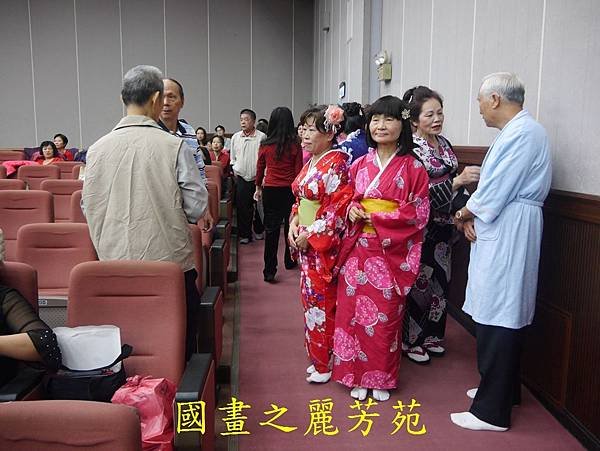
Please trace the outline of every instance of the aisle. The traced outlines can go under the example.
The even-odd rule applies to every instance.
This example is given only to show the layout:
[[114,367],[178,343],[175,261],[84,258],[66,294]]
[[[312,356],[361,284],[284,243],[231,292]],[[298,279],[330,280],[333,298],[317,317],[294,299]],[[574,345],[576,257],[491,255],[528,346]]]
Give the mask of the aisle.
[[[366,422],[353,431],[348,431],[358,422],[358,411],[349,407],[354,402],[345,388],[334,382],[321,385],[308,384],[305,380],[308,362],[303,346],[303,316],[299,298],[299,271],[279,270],[276,284],[268,284],[262,281],[262,241],[246,246],[240,246],[239,265],[240,296],[239,399],[251,407],[243,410],[241,415],[248,416],[243,428],[251,434],[238,436],[239,450],[304,450],[395,449],[460,450],[476,449],[497,450],[517,449],[573,450],[583,447],[523,388],[523,405],[513,411],[513,427],[509,432],[501,433],[467,431],[454,426],[449,419],[449,412],[467,410],[470,403],[464,392],[478,383],[475,361],[475,340],[455,321],[449,318],[447,334],[447,355],[424,367],[405,360],[400,365],[400,384],[389,401],[375,405],[364,411],[374,423],[367,437],[360,434]],[[311,422],[310,401],[329,399],[333,402],[331,425],[340,431],[335,435],[314,434],[314,427],[305,435]],[[273,423],[298,428],[287,434],[268,425],[259,426],[275,415],[263,413],[274,409],[271,404],[289,409]],[[390,434],[395,428],[393,421],[396,414],[419,422],[410,429],[418,432],[424,424],[427,433],[420,435],[410,435],[405,422],[395,435]],[[421,405],[410,411],[406,405],[402,411],[392,408],[400,401],[407,405],[414,399]],[[321,418],[327,415],[321,410]]]

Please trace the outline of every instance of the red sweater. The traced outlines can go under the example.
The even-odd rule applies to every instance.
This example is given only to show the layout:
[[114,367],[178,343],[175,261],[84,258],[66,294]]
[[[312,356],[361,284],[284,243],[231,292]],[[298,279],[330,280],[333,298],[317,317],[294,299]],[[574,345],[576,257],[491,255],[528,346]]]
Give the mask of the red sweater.
[[[284,150],[281,159],[278,160],[276,156],[277,144],[261,145],[259,149],[256,176],[256,186],[289,187],[295,179],[302,168],[302,151],[300,145],[296,143],[292,143],[288,149]],[[267,172],[265,177],[265,167]]]

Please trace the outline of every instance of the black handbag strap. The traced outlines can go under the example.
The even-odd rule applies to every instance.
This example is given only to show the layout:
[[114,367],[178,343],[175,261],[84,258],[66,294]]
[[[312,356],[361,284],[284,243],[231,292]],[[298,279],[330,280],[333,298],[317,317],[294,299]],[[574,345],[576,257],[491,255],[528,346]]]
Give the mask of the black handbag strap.
[[61,364],[61,369],[73,372],[83,372],[98,371],[108,369],[120,362],[124,360],[130,356],[133,350],[132,346],[127,344],[123,344],[122,346],[120,355],[111,363],[105,366],[97,368],[90,370],[73,370]]

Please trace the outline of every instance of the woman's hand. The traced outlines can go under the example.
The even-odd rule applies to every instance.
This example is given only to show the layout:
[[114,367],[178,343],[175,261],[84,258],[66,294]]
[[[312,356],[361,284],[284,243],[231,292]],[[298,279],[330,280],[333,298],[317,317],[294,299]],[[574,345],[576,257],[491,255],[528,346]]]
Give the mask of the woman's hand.
[[254,200],[258,202],[262,200],[262,187],[258,186],[256,186],[255,192],[253,196]]
[[289,244],[292,248],[297,249],[296,242],[296,240],[298,236],[298,215],[294,216],[290,222],[288,236],[288,240]]
[[297,237],[295,241],[296,248],[297,248],[302,251],[306,251],[308,247],[308,234],[305,232],[301,232]]
[[356,206],[353,206],[349,211],[348,216],[349,220],[353,223],[355,223],[361,220],[364,220],[369,219],[370,221],[370,215],[368,215],[365,211],[360,208]]
[[471,242],[475,242],[476,240],[476,234],[474,225],[474,221],[475,220],[471,219],[463,222],[463,231],[467,240]]
[[454,180],[453,185],[453,189],[456,190],[462,186],[469,185],[469,184],[478,182],[480,178],[480,166],[468,166],[464,168],[461,174],[457,176]]

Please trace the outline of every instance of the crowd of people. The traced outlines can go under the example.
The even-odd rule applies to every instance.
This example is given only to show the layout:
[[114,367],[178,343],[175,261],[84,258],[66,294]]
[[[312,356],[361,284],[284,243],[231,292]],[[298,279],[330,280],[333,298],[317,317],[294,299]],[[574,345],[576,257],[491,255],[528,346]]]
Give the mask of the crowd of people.
[[[481,384],[467,394],[474,399],[470,411],[450,415],[453,422],[463,428],[502,431],[509,427],[512,404],[520,402],[519,361],[522,331],[533,319],[542,224],[541,206],[550,188],[551,168],[546,132],[523,107],[525,87],[516,75],[498,72],[483,79],[477,100],[486,125],[501,130],[488,152],[481,168],[469,165],[459,172],[459,162],[450,141],[443,136],[444,106],[442,95],[425,86],[410,88],[401,98],[387,95],[364,107],[355,102],[338,105],[316,105],[306,110],[296,124],[288,107],[275,107],[268,120],[256,121],[256,113],[247,107],[240,111],[240,129],[229,140],[220,124],[212,137],[179,118],[185,99],[182,85],[151,66],[137,66],[125,74],[121,95],[128,114],[113,129],[89,148],[82,204],[99,259],[169,260],[179,263],[185,275],[187,299],[187,356],[193,352],[199,301],[188,223],[199,223],[208,232],[215,222],[208,212],[205,166],[218,162],[231,182],[237,210],[239,244],[245,245],[264,239],[263,281],[275,284],[278,265],[277,255],[282,224],[286,243],[283,266],[289,271],[299,266],[306,346],[309,359],[306,380],[312,383],[325,383],[332,379],[348,388],[353,398],[386,401],[397,385],[401,355],[421,365],[443,356],[452,243],[460,232],[472,243],[465,308],[477,325],[477,350]],[[59,135],[41,145],[42,164],[66,157],[66,136]],[[41,360],[27,341],[26,360]],[[3,288],[0,295],[11,300],[15,295]],[[466,187],[478,182],[478,189],[470,194]],[[36,347],[40,339],[28,334]]]

